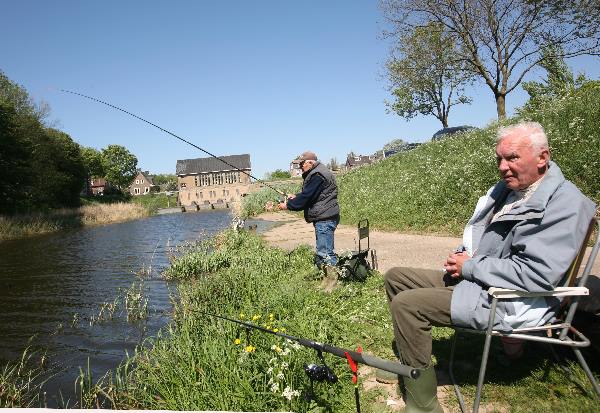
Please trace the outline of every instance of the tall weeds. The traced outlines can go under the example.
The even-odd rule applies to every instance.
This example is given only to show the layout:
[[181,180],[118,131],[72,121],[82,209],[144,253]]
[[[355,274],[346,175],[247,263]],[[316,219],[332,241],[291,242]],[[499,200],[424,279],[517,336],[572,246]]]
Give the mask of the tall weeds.
[[53,232],[64,229],[79,227],[85,225],[92,225],[112,223],[145,217],[149,215],[149,211],[141,205],[130,203],[113,203],[111,204],[97,204],[87,205],[74,209],[61,209],[46,213],[36,213],[11,216],[0,216],[0,240]]
[[40,407],[41,402],[40,398],[41,388],[44,382],[43,375],[44,375],[43,368],[40,362],[30,350],[26,349],[22,354],[20,359],[16,361],[7,363],[0,371],[0,408],[13,408]]

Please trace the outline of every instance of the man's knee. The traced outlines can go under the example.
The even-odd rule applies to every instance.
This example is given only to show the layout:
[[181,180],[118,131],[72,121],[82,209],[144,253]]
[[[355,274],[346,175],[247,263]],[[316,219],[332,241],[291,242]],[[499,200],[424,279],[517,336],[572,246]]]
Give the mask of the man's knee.
[[419,300],[414,293],[414,291],[408,290],[406,291],[402,291],[394,296],[390,303],[390,311],[395,320],[398,321],[402,319],[413,318],[419,310]]
[[402,267],[393,267],[386,271],[384,275],[384,283],[387,285],[393,284],[397,281],[402,278],[403,274]]

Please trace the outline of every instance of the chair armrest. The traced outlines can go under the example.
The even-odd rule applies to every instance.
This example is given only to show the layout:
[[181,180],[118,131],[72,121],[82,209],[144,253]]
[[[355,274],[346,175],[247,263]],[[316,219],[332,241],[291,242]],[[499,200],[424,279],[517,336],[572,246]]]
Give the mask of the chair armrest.
[[505,299],[529,297],[541,297],[552,296],[556,297],[569,296],[576,296],[589,295],[589,290],[585,287],[557,287],[554,291],[540,292],[529,292],[492,287],[488,289],[488,294],[497,299]]

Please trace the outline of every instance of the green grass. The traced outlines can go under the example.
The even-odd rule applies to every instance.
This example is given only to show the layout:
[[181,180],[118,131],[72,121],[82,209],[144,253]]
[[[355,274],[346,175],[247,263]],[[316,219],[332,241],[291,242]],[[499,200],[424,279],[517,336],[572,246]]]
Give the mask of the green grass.
[[0,368],[0,408],[15,408],[38,407],[41,405],[41,399],[42,387],[47,375],[44,371],[43,364],[45,359],[45,355],[40,356],[33,351],[32,353],[27,347],[22,354],[20,359],[6,364]]
[[[176,258],[168,272],[170,279],[180,279],[180,297],[171,326],[128,360],[115,376],[102,378],[95,384],[88,378],[86,386],[91,392],[81,395],[87,405],[126,408],[179,410],[310,411],[355,412],[351,375],[345,360],[326,354],[327,363],[338,374],[340,381],[334,385],[315,383],[316,400],[309,403],[302,398],[309,386],[302,365],[318,361],[314,350],[295,346],[275,336],[255,331],[248,332],[236,324],[210,317],[209,313],[241,319],[295,336],[304,337],[350,349],[361,345],[365,351],[387,359],[395,358],[391,349],[392,331],[381,275],[376,273],[364,283],[346,283],[330,294],[319,291],[310,247],[302,246],[290,253],[267,246],[257,235],[228,231]],[[500,342],[494,341],[483,399],[484,406],[515,411],[567,411],[577,405],[577,411],[595,411],[600,404],[561,371],[543,347],[529,345],[525,358],[509,366],[500,363]],[[456,373],[466,395],[468,403],[472,403],[483,342],[480,337],[467,336],[459,340]],[[433,357],[440,368],[447,367],[453,329],[433,328]],[[380,390],[361,391],[362,410],[366,412],[386,411],[385,402],[377,401]],[[584,389],[590,389],[578,366],[574,370]],[[286,387],[301,393],[288,400],[282,392]],[[458,407],[450,389],[446,404],[451,407]],[[600,366],[596,364],[593,368],[597,375]]]
[[168,197],[163,193],[151,193],[149,194],[139,195],[131,197],[130,202],[136,203],[142,205],[152,213],[156,213],[157,210],[163,208],[173,208],[177,207],[177,195],[172,195]]

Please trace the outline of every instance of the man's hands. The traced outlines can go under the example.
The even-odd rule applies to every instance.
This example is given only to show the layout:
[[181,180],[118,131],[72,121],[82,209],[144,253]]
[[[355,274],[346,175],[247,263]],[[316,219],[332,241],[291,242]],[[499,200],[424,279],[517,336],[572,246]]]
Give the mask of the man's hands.
[[281,210],[287,210],[287,199],[291,199],[295,198],[296,195],[294,194],[289,194],[286,196],[286,200],[283,201],[278,204],[278,208]]
[[471,258],[467,253],[463,251],[464,252],[454,252],[449,255],[445,262],[444,267],[445,271],[453,278],[459,278],[461,275],[464,262]]

